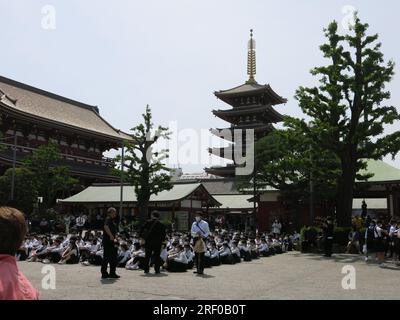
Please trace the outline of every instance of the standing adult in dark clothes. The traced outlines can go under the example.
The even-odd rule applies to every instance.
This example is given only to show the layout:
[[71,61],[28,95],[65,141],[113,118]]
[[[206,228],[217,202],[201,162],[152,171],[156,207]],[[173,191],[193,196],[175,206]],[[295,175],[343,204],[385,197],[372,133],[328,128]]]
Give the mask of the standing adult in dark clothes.
[[145,244],[145,250],[144,271],[146,274],[149,273],[150,265],[150,258],[154,264],[155,273],[160,273],[160,267],[162,263],[160,258],[161,248],[161,244],[165,239],[166,235],[166,231],[165,227],[159,220],[159,214],[157,211],[153,211],[151,217],[143,226],[140,231],[140,237],[144,240]]
[[324,256],[327,257],[331,257],[332,254],[333,240],[334,225],[332,220],[329,216],[326,220],[326,221],[323,226],[324,238]]
[[[103,259],[101,267],[101,273],[103,279],[107,278],[116,279],[121,277],[116,274],[117,260],[117,242],[115,238],[117,231],[117,224],[116,220],[117,216],[117,212],[115,208],[112,207],[107,210],[107,217],[104,223],[103,234]],[[110,273],[107,272],[108,264],[110,265]]]

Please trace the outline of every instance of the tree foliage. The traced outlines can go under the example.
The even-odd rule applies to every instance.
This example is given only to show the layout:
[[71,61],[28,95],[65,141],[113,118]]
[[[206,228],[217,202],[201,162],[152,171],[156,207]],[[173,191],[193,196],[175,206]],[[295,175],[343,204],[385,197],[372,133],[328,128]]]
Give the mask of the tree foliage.
[[[148,206],[151,195],[156,194],[162,191],[171,189],[172,185],[170,179],[169,170],[162,161],[168,157],[168,149],[157,151],[153,150],[160,138],[169,139],[170,133],[166,127],[160,126],[153,133],[154,125],[150,108],[147,104],[144,115],[142,113],[143,123],[136,126],[131,129],[133,139],[133,143],[126,143],[126,153],[124,157],[123,165],[124,169],[123,174],[123,180],[128,183],[134,186],[137,199],[137,203],[139,210],[139,216],[142,221],[146,219],[148,215]],[[115,160],[120,163],[122,159],[119,154]]]

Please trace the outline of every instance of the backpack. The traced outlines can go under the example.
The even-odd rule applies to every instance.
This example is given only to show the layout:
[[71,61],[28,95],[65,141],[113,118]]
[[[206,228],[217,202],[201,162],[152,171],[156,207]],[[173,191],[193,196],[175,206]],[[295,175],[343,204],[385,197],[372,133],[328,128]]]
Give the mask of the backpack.
[[375,228],[368,227],[367,232],[367,233],[366,237],[367,241],[373,241],[375,238]]

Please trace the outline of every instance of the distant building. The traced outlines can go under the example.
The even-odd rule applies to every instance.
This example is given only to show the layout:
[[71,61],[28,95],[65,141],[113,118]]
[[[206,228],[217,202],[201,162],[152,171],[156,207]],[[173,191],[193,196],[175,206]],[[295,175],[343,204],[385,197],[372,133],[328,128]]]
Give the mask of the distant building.
[[[231,109],[223,110],[213,110],[213,114],[221,119],[230,123],[230,127],[218,129],[210,129],[211,133],[225,140],[229,141],[230,146],[221,148],[209,148],[209,153],[233,161],[233,163],[223,167],[216,166],[204,169],[207,173],[223,177],[235,177],[236,168],[240,165],[235,157],[235,147],[240,148],[236,153],[236,157],[240,154],[241,158],[245,156],[246,144],[255,142],[265,136],[274,129],[272,124],[283,121],[283,117],[279,112],[274,109],[275,105],[286,103],[288,101],[279,95],[268,85],[262,85],[257,82],[254,77],[256,73],[255,41],[252,36],[252,29],[248,47],[248,66],[247,64],[249,78],[245,83],[232,89],[215,92],[215,96],[232,107]],[[254,141],[251,141],[249,136],[245,135],[247,129],[253,130],[254,134]],[[244,130],[238,137],[235,133],[236,129]]]
[[111,149],[117,149],[121,147],[124,141],[132,141],[131,136],[113,127],[100,115],[98,107],[89,105],[64,97],[0,76],[0,128],[1,134],[0,143],[3,147],[0,151],[0,174],[12,166],[14,143],[16,150],[16,165],[19,166],[25,157],[42,145],[52,142],[56,143],[60,150],[62,159],[54,165],[64,165],[69,167],[73,175],[79,178],[83,185],[88,185],[94,182],[116,181],[120,179],[111,174],[111,170],[114,166],[113,160],[104,157],[103,153]]

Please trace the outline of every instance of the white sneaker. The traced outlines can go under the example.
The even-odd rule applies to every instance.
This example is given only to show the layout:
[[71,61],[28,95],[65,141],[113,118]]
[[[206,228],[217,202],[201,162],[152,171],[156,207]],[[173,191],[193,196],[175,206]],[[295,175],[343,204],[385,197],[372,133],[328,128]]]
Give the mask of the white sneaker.
[[89,261],[85,261],[81,263],[83,264],[81,265],[88,266],[90,265]]
[[42,263],[47,264],[51,263],[50,262],[50,260],[49,259],[46,259],[42,260]]
[[62,261],[60,261],[57,263],[61,265],[66,264],[66,261],[61,260]]
[[368,262],[369,260],[369,258],[367,257],[365,257],[365,262]]

